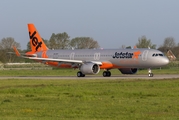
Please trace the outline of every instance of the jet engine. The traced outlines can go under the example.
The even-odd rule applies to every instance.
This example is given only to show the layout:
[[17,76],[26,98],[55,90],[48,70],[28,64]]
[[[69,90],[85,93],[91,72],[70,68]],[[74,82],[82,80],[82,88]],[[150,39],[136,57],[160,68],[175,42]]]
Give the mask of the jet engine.
[[84,74],[98,74],[100,70],[100,68],[98,64],[90,63],[84,63],[86,64],[82,64],[80,68],[80,71]]
[[118,70],[123,74],[133,74],[137,73],[138,69],[136,68],[123,68]]

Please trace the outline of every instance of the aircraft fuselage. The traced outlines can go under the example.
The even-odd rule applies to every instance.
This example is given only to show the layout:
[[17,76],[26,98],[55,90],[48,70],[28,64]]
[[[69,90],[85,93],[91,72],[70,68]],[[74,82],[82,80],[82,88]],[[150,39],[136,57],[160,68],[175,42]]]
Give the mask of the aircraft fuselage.
[[[88,49],[80,50],[82,49],[77,49],[71,50],[73,49],[69,49],[67,50],[50,50],[39,52],[36,53],[38,58],[50,58],[54,59],[81,60],[86,62],[95,61],[99,61],[105,64],[106,63],[108,67],[106,68],[102,65],[101,64],[101,68],[107,69],[120,68],[152,68],[161,67],[167,64],[168,64],[169,61],[167,57],[161,52],[157,50],[153,49]],[[69,63],[66,64],[69,65]],[[60,66],[61,65],[57,66],[60,67]]]

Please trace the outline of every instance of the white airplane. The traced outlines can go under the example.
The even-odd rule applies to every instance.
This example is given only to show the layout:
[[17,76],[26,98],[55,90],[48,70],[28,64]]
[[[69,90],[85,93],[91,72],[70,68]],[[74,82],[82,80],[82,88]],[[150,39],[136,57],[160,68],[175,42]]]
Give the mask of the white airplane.
[[[31,51],[26,53],[23,57],[37,61],[48,65],[53,66],[60,68],[79,68],[79,71],[77,73],[77,77],[85,77],[85,75],[92,74],[98,74],[101,69],[103,69],[103,76],[106,77],[110,77],[111,75],[110,69],[117,69],[123,74],[135,74],[138,70],[140,68],[148,68],[149,70],[148,76],[153,78],[153,73],[151,72],[151,68],[156,68],[164,66],[168,64],[169,63],[169,59],[160,51],[155,49],[144,48],[128,49],[69,49],[51,50],[47,48],[47,47],[41,38],[38,32],[33,24],[28,24],[28,28],[29,34],[30,39]],[[14,46],[14,49],[17,56],[21,56],[20,54]]]

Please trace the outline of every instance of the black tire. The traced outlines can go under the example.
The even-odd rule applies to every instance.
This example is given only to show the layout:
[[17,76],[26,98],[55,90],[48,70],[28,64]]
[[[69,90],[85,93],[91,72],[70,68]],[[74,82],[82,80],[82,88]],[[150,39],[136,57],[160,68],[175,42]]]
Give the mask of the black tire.
[[107,72],[105,70],[103,73],[103,77],[107,77]]
[[152,72],[151,75],[152,78],[154,76]]
[[111,72],[109,70],[108,77],[111,77]]
[[107,77],[110,77],[111,76],[111,72],[109,71],[107,71]]
[[110,77],[111,76],[111,72],[109,71],[104,71],[103,73],[103,77]]
[[149,73],[148,75],[149,77],[153,77],[153,73]]
[[80,70],[78,73],[77,71],[77,77],[85,77],[85,73],[84,75]]
[[78,72],[77,73],[77,77],[82,77],[82,72],[80,71]]

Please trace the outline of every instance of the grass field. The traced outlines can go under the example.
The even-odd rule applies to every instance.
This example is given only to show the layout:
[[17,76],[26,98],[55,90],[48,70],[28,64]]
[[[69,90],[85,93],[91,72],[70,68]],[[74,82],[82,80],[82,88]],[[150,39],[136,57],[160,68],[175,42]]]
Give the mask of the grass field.
[[[149,120],[153,119],[162,120],[179,120],[179,79],[150,80],[135,79],[113,80],[108,79],[102,80],[82,80],[84,79],[76,80],[29,80],[10,79],[6,80],[0,80],[0,120],[60,120],[74,119],[75,120],[122,120]],[[76,76],[77,70],[67,69],[59,69],[57,70],[0,70],[0,76],[68,76]],[[155,74],[178,74],[178,68],[174,68],[170,69],[154,69],[153,72]],[[117,70],[111,70],[113,76],[122,74]],[[137,74],[148,74],[146,70],[139,70]],[[102,72],[97,75],[102,76]]]
[[179,117],[179,79],[167,80],[102,80],[22,80],[11,79],[7,80],[1,80],[0,89],[0,119],[5,120],[50,120],[64,120],[69,119],[80,120],[102,120],[106,119],[109,120],[113,119],[118,120],[149,120],[153,119],[162,120],[177,120]]

